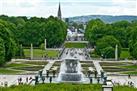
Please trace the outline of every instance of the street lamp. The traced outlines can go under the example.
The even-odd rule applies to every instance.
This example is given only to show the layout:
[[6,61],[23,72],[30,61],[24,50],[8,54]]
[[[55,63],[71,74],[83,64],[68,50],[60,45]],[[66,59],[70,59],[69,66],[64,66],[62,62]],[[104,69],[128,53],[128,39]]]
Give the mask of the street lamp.
[[102,91],[113,91],[113,86],[111,85],[103,85],[102,87]]

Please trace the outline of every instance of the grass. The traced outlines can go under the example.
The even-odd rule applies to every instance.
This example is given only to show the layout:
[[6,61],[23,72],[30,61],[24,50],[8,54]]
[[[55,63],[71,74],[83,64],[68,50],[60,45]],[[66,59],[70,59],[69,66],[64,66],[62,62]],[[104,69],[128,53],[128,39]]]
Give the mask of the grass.
[[45,52],[48,56],[49,57],[57,57],[59,53],[59,51],[55,50],[46,50]]
[[10,68],[13,67],[19,67],[30,66],[28,64],[16,63],[12,63],[4,65],[4,67]]
[[65,43],[65,47],[68,48],[85,48],[87,44],[85,43]]
[[121,72],[128,71],[132,71],[129,69],[122,68],[116,67],[102,67],[105,72]]
[[24,61],[23,63],[27,64],[36,65],[45,65],[49,62],[45,61]]
[[115,86],[114,89],[114,91],[137,91],[137,88],[125,86]]
[[38,71],[44,68],[44,66],[28,66],[30,67],[27,66],[25,67],[14,67],[13,69],[19,70],[30,71]]
[[133,75],[137,75],[137,71],[132,71],[130,72],[122,72],[122,74],[128,74]]
[[[39,84],[35,86],[27,85],[13,86],[5,88],[3,87],[0,88],[0,91],[102,91],[102,89],[101,85],[95,84],[69,84],[62,83],[58,84]],[[126,86],[114,86],[114,91],[137,91],[137,88],[130,87]]]
[[0,74],[17,74],[22,72],[24,71],[20,71],[8,69],[4,68],[0,68]]
[[137,69],[137,65],[131,65],[127,66],[122,66],[123,68],[132,69]]
[[123,48],[121,52],[120,57],[121,59],[130,58],[131,58],[131,56],[128,48]]
[[1,91],[101,91],[101,85],[95,85],[97,84],[93,85],[94,84],[91,85],[87,84],[89,85],[85,84],[67,84],[63,83],[61,84],[41,84],[34,86],[27,85],[13,86],[9,88],[1,88]]
[[19,62],[15,63],[10,63],[3,65],[5,66],[0,67],[0,74],[18,74],[23,73],[27,71],[28,72],[29,71],[31,73],[35,72],[33,71],[38,71],[44,68],[44,64],[45,65],[49,62],[43,61],[22,61],[21,63],[21,60],[19,64]]
[[100,65],[103,66],[117,66],[128,65],[132,65],[134,63],[128,62],[100,62]]
[[[44,56],[47,55],[47,57],[58,57],[59,51],[57,50],[48,50],[44,51],[46,50],[37,49],[33,49],[33,56],[36,57],[43,57],[44,54]],[[30,57],[30,49],[24,49],[25,58],[26,57]]]
[[135,69],[137,69],[137,65],[136,65],[131,62],[100,62],[100,64],[104,70],[104,71],[109,72],[120,72],[120,74],[127,74],[136,75],[137,74],[137,70]]

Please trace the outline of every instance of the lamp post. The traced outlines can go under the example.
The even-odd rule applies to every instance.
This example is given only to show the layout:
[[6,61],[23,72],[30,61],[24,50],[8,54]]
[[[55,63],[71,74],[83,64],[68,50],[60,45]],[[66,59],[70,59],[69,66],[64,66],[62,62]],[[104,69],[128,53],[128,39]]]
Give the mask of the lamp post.
[[102,87],[102,91],[113,91],[113,86],[111,85],[103,85]]

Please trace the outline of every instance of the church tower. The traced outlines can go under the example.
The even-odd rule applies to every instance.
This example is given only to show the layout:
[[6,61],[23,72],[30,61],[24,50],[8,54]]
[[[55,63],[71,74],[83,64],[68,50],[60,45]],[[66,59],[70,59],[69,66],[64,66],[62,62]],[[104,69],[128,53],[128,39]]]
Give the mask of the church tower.
[[62,20],[61,8],[60,4],[59,2],[58,14],[57,15],[58,19]]

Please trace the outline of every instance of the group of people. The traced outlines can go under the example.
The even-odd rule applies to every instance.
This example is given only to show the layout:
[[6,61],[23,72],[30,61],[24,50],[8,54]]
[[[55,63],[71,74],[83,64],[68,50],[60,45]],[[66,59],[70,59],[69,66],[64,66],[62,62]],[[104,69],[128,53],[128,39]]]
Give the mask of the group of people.
[[8,86],[8,82],[6,78],[7,77],[3,77],[1,78],[0,79],[0,86],[8,87],[6,86]]
[[32,79],[32,77],[27,77],[23,80],[22,76],[21,78],[20,76],[18,79],[18,85],[20,85],[24,83],[28,84]]
[[[131,77],[132,76],[128,75],[128,79],[127,80],[124,84],[124,85],[128,85],[129,86],[134,87],[135,84],[134,83],[131,79]],[[113,81],[113,84],[116,85],[120,85],[121,84],[120,80],[119,82]]]

